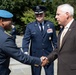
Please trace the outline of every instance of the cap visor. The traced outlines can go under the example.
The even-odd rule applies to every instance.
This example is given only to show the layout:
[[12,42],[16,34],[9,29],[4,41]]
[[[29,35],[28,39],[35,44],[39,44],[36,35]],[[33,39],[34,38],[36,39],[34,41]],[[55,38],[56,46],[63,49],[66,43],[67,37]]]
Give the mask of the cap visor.
[[39,12],[35,12],[35,14],[40,14],[45,12],[43,11]]

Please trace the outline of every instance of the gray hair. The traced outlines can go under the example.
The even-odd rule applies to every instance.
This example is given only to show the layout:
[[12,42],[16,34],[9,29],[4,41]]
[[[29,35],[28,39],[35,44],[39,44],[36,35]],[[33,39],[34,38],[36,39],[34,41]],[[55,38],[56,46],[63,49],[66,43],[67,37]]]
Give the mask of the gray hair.
[[61,4],[63,5],[59,5],[58,8],[59,8],[64,12],[66,13],[67,11],[70,15],[71,16],[75,15],[74,14],[74,10],[73,6],[72,6],[69,4]]

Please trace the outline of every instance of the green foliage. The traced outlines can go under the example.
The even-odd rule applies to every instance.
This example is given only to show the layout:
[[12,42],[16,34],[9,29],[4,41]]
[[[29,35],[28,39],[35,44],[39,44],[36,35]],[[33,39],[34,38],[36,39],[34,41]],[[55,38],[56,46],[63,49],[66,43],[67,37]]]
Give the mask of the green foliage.
[[29,23],[29,22],[33,22],[35,19],[34,12],[30,9],[31,10],[27,10],[27,11],[23,13],[23,17],[21,17],[21,22],[22,20],[25,24],[25,25]]
[[57,22],[55,21],[55,17],[57,6],[64,3],[68,3],[72,5],[72,7],[73,5],[75,9],[75,13],[74,17],[76,20],[76,0],[46,0],[46,2],[42,2],[42,0],[0,0],[0,9],[5,9],[13,13],[14,14],[13,21],[15,22],[18,32],[21,33],[24,31],[25,25],[29,23],[30,22],[31,22],[35,20],[34,12],[31,10],[33,6],[39,5],[43,5],[47,7],[47,10],[45,19],[48,20],[52,21],[55,25],[56,26],[57,26]]
[[0,0],[0,9],[5,9],[12,12],[15,4],[16,3],[12,0]]
[[[34,13],[31,9],[27,11],[22,14],[25,16],[21,17],[21,19],[25,24],[26,25],[31,22],[35,21],[35,17]],[[53,14],[51,14],[48,10],[45,14],[45,20],[48,20],[52,22],[56,25],[57,25],[57,21],[56,23],[55,18]]]
[[23,34],[24,33],[25,27],[24,25],[18,25],[16,24],[15,26],[17,31],[17,35]]
[[45,15],[45,19],[50,21],[54,23],[55,27],[57,25],[57,21],[55,19],[55,15],[50,12],[51,11],[46,11]]
[[74,14],[75,14],[74,18],[76,18],[76,0],[53,0],[52,4],[52,8],[54,8],[53,12],[54,10],[54,15],[56,13],[56,9],[58,5],[62,4],[67,3],[71,4],[74,8],[75,10]]

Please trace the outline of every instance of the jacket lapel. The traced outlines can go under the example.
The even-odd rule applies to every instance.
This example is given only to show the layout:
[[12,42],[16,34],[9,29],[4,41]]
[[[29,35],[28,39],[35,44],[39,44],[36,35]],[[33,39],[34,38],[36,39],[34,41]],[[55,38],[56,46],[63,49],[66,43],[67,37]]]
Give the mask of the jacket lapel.
[[44,26],[43,37],[45,36],[47,29],[46,21],[44,21]]
[[48,26],[47,22],[46,24],[46,19],[44,22],[44,26],[43,35],[42,34],[37,23],[37,21],[35,22],[35,26],[37,33],[38,33],[42,36],[44,37],[46,33]]
[[72,30],[74,25],[76,24],[74,24],[75,22],[74,20],[73,22],[65,35],[62,41],[62,44],[61,49],[63,47],[66,41],[70,34]]
[[49,22],[48,24],[46,20],[44,22],[44,29],[43,36],[44,38],[47,32],[47,29],[50,28]]
[[41,35],[41,32],[37,23],[37,22],[36,20],[34,25],[36,30],[39,35]]

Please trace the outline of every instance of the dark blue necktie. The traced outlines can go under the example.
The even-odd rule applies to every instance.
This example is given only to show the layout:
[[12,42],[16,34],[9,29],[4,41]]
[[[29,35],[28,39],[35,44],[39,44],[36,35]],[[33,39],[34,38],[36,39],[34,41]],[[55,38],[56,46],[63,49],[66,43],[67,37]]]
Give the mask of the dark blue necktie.
[[43,34],[43,30],[42,23],[40,23],[41,31],[42,36]]
[[43,32],[42,22],[41,24],[40,22],[41,32]]

